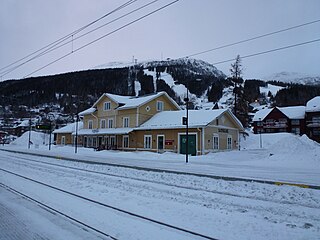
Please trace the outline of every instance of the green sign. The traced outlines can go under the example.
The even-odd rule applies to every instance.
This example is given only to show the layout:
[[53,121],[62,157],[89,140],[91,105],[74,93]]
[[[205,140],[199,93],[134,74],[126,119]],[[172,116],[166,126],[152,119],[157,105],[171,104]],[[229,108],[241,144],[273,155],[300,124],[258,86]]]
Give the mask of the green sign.
[[49,125],[36,125],[36,129],[41,130],[51,130],[51,126]]

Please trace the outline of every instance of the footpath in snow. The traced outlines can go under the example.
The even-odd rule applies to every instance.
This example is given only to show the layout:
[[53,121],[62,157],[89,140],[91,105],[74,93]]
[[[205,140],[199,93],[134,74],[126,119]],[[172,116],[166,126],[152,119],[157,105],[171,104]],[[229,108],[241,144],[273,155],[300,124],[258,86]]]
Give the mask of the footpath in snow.
[[70,146],[60,146],[52,145],[50,152],[47,143],[49,138],[42,133],[32,132],[31,136],[32,144],[30,149],[28,149],[28,132],[27,132],[11,144],[0,147],[0,149],[34,153],[61,158],[69,158],[79,160],[139,167],[190,173],[228,177],[245,178],[303,184],[320,186],[320,145],[304,135],[298,136],[287,133],[267,134],[261,135],[262,145],[260,149],[260,136],[252,134],[241,140],[241,150],[237,151],[209,153],[203,156],[190,156],[188,165],[186,164],[184,155],[166,152],[162,154],[146,152],[99,151],[97,152],[92,149],[79,147],[75,154],[75,148]]

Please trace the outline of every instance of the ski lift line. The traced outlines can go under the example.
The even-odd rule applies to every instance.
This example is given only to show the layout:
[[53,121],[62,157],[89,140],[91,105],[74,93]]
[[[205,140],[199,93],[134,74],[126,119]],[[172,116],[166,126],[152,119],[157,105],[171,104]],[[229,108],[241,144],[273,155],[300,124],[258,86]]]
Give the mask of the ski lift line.
[[[319,39],[316,39],[300,43],[295,44],[282,47],[273,49],[260,52],[247,55],[243,56],[240,57],[243,59],[252,57],[269,53],[277,51],[283,50],[300,46],[313,43],[318,42],[320,41],[320,37]],[[232,59],[221,61],[213,63],[211,64],[216,65],[229,62],[236,60],[236,58],[232,58]]]
[[72,35],[72,39],[66,42],[62,43],[59,45],[57,44],[46,50],[45,50],[37,55],[22,63],[7,70],[3,72],[1,76],[4,76],[22,66],[30,62],[35,59],[47,54],[60,48],[70,43],[72,44],[72,52],[73,50],[73,45],[74,41],[78,40],[78,39],[83,37],[95,31],[112,23],[142,9],[155,3],[161,0],[155,0],[153,1],[148,3],[125,14],[110,21],[83,34],[77,37],[74,37],[74,35]]
[[268,33],[260,35],[247,39],[232,43],[224,45],[214,48],[206,50],[196,53],[185,56],[185,58],[200,55],[213,51],[229,47],[243,43],[251,41],[265,37],[280,33],[294,29],[303,27],[309,25],[313,24],[318,23],[320,22],[320,19],[316,20],[301,24],[283,29]]
[[114,30],[92,41],[76,49],[72,52],[70,52],[49,63],[42,67],[24,76],[24,78],[25,78],[47,67],[61,60],[75,52],[79,51],[88,46],[100,40],[117,32],[139,21],[153,14],[170,6],[179,1],[180,0],[175,0],[146,14]]
[[130,0],[125,3],[121,5],[120,6],[95,20],[80,28],[70,33],[47,45],[29,54],[22,58],[15,61],[8,65],[1,68],[0,67],[0,71],[1,71],[17,63],[22,61],[31,56],[45,49],[50,47],[50,46],[54,47],[63,42],[71,36],[76,34],[80,32],[99,21],[108,16],[130,5],[139,0]]

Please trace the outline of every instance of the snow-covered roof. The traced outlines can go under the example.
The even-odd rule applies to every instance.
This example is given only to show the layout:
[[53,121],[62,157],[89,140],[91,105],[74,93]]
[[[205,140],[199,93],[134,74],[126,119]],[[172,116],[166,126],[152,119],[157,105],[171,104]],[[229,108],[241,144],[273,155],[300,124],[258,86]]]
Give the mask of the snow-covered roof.
[[[277,109],[278,109],[290,119],[304,119],[305,117],[305,106],[294,106],[290,107],[277,107]],[[253,118],[253,121],[257,121],[264,120],[267,115],[275,108],[266,108],[268,109],[263,109],[257,112],[256,113]]]
[[28,127],[30,125],[29,121],[30,121],[28,118],[27,120],[23,120],[19,125],[16,126],[18,127]]
[[[75,132],[76,128],[76,123],[72,123],[70,124],[69,124],[59,129],[54,130],[53,133],[71,133]],[[83,129],[83,122],[78,122],[78,130],[81,131],[79,130]]]
[[[101,128],[99,129],[83,129],[79,130],[78,135],[91,135],[108,134],[127,134],[133,131],[133,128],[107,128],[101,129]],[[75,134],[74,132],[73,135]]]
[[305,106],[293,106],[289,107],[283,107],[277,108],[282,112],[290,119],[303,119],[305,118],[305,114],[306,108]]
[[85,110],[79,113],[78,115],[81,116],[87,115],[92,113],[96,111],[96,108],[92,107],[90,108]]
[[[135,130],[154,129],[162,129],[181,128],[185,128],[185,125],[182,124],[182,117],[186,117],[186,113],[185,109],[180,111],[165,111],[158,113],[149,120],[143,124]],[[215,110],[189,110],[189,127],[202,127],[207,125],[225,112],[229,112],[232,116],[233,114],[227,109],[219,109]],[[235,118],[234,118],[237,123],[242,127],[241,123]]]
[[162,95],[166,95],[171,102],[179,109],[180,109],[179,105],[173,100],[171,99],[167,93],[162,91],[154,94],[146,95],[137,97],[133,96],[124,96],[107,93],[104,94],[94,103],[93,108],[100,102],[101,98],[105,96],[111,99],[119,104],[121,104],[123,105],[117,108],[119,110],[131,108],[135,108],[140,106]]
[[320,112],[320,96],[317,96],[307,102],[306,107],[306,112]]
[[262,109],[256,112],[253,118],[253,121],[259,121],[264,119],[273,109],[271,108],[264,108],[266,109]]

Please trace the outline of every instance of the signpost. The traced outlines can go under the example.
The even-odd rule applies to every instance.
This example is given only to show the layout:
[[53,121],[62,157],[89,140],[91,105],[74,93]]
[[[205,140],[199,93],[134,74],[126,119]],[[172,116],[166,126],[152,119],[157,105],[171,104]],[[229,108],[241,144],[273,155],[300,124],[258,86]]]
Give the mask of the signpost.
[[50,121],[49,125],[41,124],[36,125],[36,129],[39,130],[49,131],[49,150],[51,150],[51,134],[52,130],[51,132],[52,126]]

